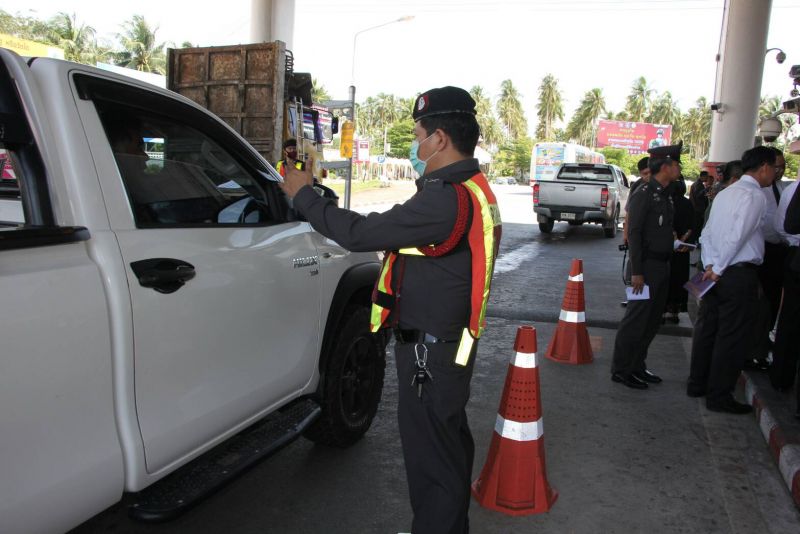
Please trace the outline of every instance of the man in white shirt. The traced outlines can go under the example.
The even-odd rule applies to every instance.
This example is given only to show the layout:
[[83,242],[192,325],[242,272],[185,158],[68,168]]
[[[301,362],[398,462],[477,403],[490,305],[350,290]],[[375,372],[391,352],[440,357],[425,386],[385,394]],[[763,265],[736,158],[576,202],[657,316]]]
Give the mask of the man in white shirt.
[[751,349],[752,325],[756,318],[760,289],[756,268],[763,262],[764,239],[762,227],[766,201],[760,189],[769,186],[774,179],[776,156],[772,148],[760,146],[746,151],[742,156],[742,166],[745,173],[740,180],[720,192],[715,198],[708,221],[701,236],[703,264],[705,268],[704,280],[712,280],[716,284],[701,300],[693,338],[690,371],[686,394],[693,397],[706,396],[706,407],[712,411],[735,413],[749,413],[753,406],[737,402],[732,395],[746,356]]
[[780,306],[784,272],[784,266],[788,250],[786,242],[774,226],[773,222],[784,185],[781,181],[785,170],[785,158],[781,151],[773,147],[772,150],[776,153],[775,178],[769,186],[761,189],[766,201],[766,207],[762,226],[765,242],[764,258],[758,272],[764,295],[759,310],[759,316],[755,324],[755,345],[752,359],[748,358],[745,362],[745,368],[768,369],[767,357],[770,347],[769,334],[775,325]]
[[[800,262],[797,256],[800,252],[800,234],[791,234],[785,231],[784,224],[788,207],[798,188],[798,181],[794,181],[782,193],[779,205],[774,216],[773,227],[790,246],[783,276],[783,302],[779,316],[773,355],[773,364],[769,371],[770,380],[774,388],[780,391],[790,389],[795,382],[795,377],[800,349],[800,286],[800,271],[792,268],[792,263]],[[798,399],[797,412],[800,415],[800,386],[797,390]]]

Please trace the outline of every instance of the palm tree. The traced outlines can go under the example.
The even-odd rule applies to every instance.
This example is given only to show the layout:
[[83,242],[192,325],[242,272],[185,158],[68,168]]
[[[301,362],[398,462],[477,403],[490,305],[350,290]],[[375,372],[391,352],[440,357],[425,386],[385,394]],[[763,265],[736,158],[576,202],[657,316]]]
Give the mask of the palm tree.
[[631,87],[631,92],[626,99],[625,111],[630,120],[636,122],[644,122],[650,111],[653,90],[649,87],[645,78],[642,76],[636,79]]
[[543,79],[539,88],[539,94],[537,114],[538,122],[535,137],[540,140],[551,141],[554,139],[553,123],[557,120],[563,120],[562,92],[558,87],[558,80],[551,74],[547,74]]
[[526,135],[527,127],[527,123],[521,103],[521,95],[514,86],[512,80],[508,79],[501,82],[501,93],[497,103],[497,113],[500,121],[504,128],[508,137],[512,139],[517,139]]
[[94,65],[97,60],[97,46],[95,38],[96,32],[93,27],[82,24],[78,24],[76,15],[60,12],[49,21],[51,29],[50,42],[63,49],[65,59],[80,63]]
[[604,96],[601,88],[594,88],[586,92],[581,102],[575,112],[567,127],[566,132],[567,137],[574,141],[586,146],[590,146],[594,145],[596,123],[602,114],[606,112],[606,105]]
[[160,74],[166,74],[166,56],[165,52],[166,42],[157,43],[156,38],[157,27],[151,27],[142,15],[135,15],[123,24],[124,33],[116,34],[121,43],[123,50],[117,54],[117,64],[123,66],[145,72],[152,72]]
[[481,131],[481,135],[484,145],[489,146],[496,146],[502,142],[503,138],[501,129],[493,110],[490,98],[485,94],[484,89],[480,86],[473,86],[470,91],[470,94],[476,103],[476,118]]
[[646,122],[671,125],[672,127],[672,140],[682,138],[681,128],[682,114],[676,103],[673,99],[670,92],[666,91],[655,99],[652,106],[649,114],[646,119]]
[[691,108],[683,117],[680,127],[685,142],[689,145],[692,156],[696,159],[703,159],[708,152],[710,141],[712,113],[705,97],[700,97],[696,102],[695,107]]
[[325,87],[316,78],[312,78],[312,95],[311,95],[313,103],[320,103],[331,100],[330,96]]

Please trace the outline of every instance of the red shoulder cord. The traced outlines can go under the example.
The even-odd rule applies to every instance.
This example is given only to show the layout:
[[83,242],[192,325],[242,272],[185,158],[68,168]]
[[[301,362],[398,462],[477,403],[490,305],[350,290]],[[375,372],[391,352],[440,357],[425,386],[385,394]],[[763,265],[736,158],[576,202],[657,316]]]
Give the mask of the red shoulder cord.
[[464,184],[452,183],[457,195],[457,214],[455,223],[452,231],[450,235],[445,241],[438,245],[433,245],[418,247],[421,252],[426,256],[431,257],[440,257],[452,251],[458,244],[461,240],[466,230],[469,216],[469,194]]

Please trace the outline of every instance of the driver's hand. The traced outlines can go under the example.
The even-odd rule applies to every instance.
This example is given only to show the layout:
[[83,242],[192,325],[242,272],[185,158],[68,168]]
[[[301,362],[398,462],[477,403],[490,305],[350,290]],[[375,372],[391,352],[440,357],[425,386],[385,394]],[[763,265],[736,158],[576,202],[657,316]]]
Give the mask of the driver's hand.
[[301,171],[286,165],[286,175],[282,184],[279,184],[284,193],[290,198],[293,198],[301,188],[307,185],[310,186],[313,184],[313,178],[312,174],[309,170]]

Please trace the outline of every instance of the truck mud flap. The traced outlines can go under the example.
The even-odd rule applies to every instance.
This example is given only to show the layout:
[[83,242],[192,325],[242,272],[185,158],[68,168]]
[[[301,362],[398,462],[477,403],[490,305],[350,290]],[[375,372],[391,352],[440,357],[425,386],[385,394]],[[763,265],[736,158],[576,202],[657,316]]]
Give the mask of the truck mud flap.
[[273,414],[240,433],[151,486],[132,496],[133,503],[128,511],[130,518],[144,522],[164,522],[175,518],[254,465],[296,439],[321,413],[320,405],[309,399],[302,399]]

